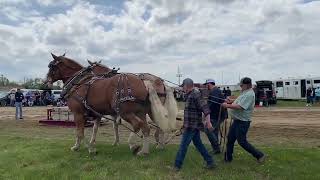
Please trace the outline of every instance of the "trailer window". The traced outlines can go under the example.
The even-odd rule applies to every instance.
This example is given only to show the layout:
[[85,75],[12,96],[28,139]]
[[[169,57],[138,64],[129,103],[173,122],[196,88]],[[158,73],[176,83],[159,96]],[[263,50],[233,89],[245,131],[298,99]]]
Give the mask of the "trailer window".
[[310,84],[312,82],[309,80],[307,80],[307,84]]
[[298,85],[300,83],[298,81],[294,81],[294,85]]
[[283,87],[283,82],[281,81],[277,82],[276,83],[276,87]]
[[320,80],[314,80],[314,83],[320,83]]
[[290,85],[290,82],[285,82],[285,85]]

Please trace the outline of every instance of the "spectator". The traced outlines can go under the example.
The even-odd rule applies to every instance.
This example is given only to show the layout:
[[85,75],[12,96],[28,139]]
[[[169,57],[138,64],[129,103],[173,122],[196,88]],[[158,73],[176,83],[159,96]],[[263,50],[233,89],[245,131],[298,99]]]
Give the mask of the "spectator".
[[307,96],[307,102],[306,106],[309,107],[307,106],[311,106],[312,96],[313,92],[311,91],[313,91],[311,87],[310,86],[307,90],[306,94]]
[[227,97],[232,96],[232,93],[229,87],[227,87],[226,94],[227,92]]
[[15,93],[13,92],[11,92],[9,96],[10,100],[10,106],[13,107],[15,106]]
[[16,114],[16,119],[17,121],[19,116],[19,119],[23,119],[22,108],[22,102],[24,98],[24,96],[20,89],[17,89],[17,92],[15,94],[15,98]]
[[317,89],[312,87],[313,92],[312,95],[312,104],[314,104],[316,100],[316,96],[315,91]]
[[224,86],[222,93],[225,99],[227,96],[226,88]]
[[320,87],[317,87],[317,89],[315,89],[315,92],[316,102],[319,102],[320,98]]

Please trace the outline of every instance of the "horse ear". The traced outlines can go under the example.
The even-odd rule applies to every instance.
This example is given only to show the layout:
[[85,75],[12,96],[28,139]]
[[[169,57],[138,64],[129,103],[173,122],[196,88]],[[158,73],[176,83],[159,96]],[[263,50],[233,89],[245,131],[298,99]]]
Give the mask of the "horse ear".
[[58,56],[57,56],[52,53],[51,54],[54,60],[58,60]]
[[93,65],[93,61],[92,63],[91,61],[87,59],[88,63],[91,65]]
[[101,64],[102,60],[101,60],[97,63]]
[[65,53],[61,56],[65,57],[66,53]]

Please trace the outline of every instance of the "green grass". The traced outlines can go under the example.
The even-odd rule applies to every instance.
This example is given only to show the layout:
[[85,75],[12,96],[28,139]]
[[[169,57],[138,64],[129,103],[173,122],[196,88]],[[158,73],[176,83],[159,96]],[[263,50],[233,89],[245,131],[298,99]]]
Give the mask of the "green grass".
[[269,155],[267,162],[262,165],[258,165],[254,159],[242,150],[236,147],[235,161],[229,165],[222,162],[222,156],[215,156],[218,166],[217,170],[203,170],[203,160],[195,150],[193,146],[190,147],[182,171],[178,173],[171,172],[168,167],[172,165],[177,151],[177,145],[172,145],[163,151],[152,149],[152,153],[146,157],[135,157],[129,151],[127,145],[122,145],[118,147],[113,147],[102,142],[98,143],[98,147],[99,154],[95,157],[89,157],[87,152],[84,148],[79,152],[71,152],[69,148],[73,142],[68,141],[11,137],[0,136],[0,179],[28,179],[32,180],[39,179],[55,179],[59,180],[68,179],[132,179],[216,179],[297,179],[320,179],[320,153],[319,149],[290,149],[275,147],[261,149]]
[[[277,103],[276,107],[305,107],[306,105],[306,101],[304,100],[278,100]],[[313,105],[315,107],[320,107],[320,104],[318,103]]]

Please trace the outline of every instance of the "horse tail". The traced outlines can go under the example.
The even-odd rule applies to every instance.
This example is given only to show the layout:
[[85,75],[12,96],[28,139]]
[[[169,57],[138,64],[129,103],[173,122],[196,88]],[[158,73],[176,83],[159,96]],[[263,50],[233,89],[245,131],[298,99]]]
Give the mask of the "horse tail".
[[176,129],[176,118],[178,114],[178,108],[177,103],[174,96],[172,88],[169,88],[171,87],[165,85],[166,91],[166,98],[164,106],[168,112],[168,120],[169,118],[168,125],[170,130],[172,130]]
[[161,130],[166,131],[170,130],[169,129],[169,125],[168,112],[167,110],[162,104],[159,97],[158,97],[157,93],[152,84],[150,81],[145,80],[144,83],[149,94],[149,100],[151,104],[152,120],[159,126]]

